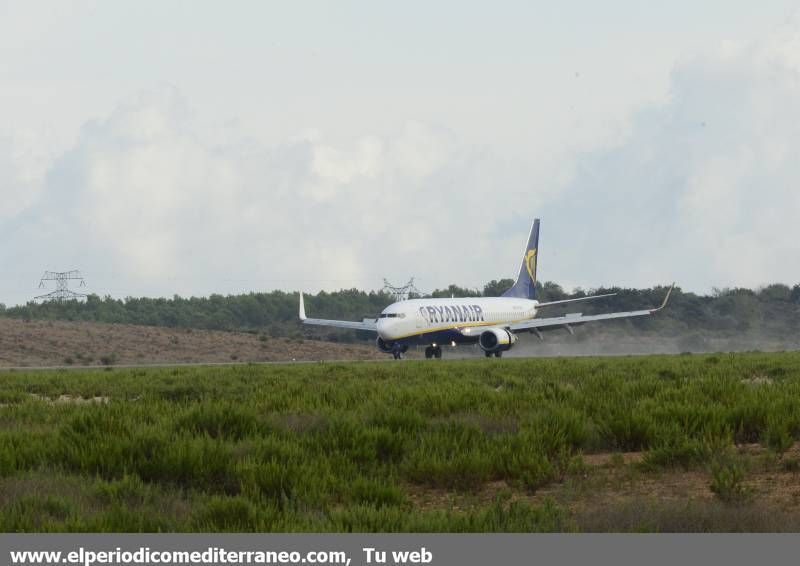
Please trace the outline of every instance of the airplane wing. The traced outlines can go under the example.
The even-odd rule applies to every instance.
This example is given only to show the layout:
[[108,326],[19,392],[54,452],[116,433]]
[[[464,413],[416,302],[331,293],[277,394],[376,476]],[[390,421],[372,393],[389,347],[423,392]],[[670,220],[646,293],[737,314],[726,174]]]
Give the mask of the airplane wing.
[[377,326],[375,320],[371,319],[364,319],[360,322],[307,318],[305,311],[304,300],[302,291],[299,296],[299,318],[304,324],[324,326],[358,330],[373,331],[377,331]]
[[511,324],[506,327],[513,331],[521,331],[528,330],[537,334],[542,330],[549,330],[559,328],[564,328],[571,332],[571,326],[589,322],[651,315],[665,308],[669,299],[671,293],[674,288],[674,283],[668,291],[660,307],[651,309],[634,311],[610,313],[584,316],[582,313],[573,313],[558,317],[533,319]]
[[575,302],[593,300],[614,296],[618,293],[607,293],[609,294],[595,295],[586,297],[582,297],[570,299],[560,300],[542,303],[537,304],[537,308],[540,308],[548,306],[557,305]]

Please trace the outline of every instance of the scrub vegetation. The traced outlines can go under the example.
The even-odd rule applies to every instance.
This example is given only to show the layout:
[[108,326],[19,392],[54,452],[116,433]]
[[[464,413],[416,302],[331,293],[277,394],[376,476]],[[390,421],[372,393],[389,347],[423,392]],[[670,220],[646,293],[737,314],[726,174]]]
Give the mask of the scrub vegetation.
[[0,531],[631,531],[800,530],[800,490],[795,442],[800,436],[800,352],[637,357],[290,365],[6,372],[0,375]]

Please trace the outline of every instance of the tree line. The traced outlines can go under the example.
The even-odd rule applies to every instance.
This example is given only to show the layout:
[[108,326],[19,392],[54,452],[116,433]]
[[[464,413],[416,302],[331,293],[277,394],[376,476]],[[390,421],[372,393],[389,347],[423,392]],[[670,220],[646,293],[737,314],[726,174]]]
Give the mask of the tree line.
[[[85,301],[30,303],[20,306],[0,307],[0,314],[20,319],[86,321],[199,329],[258,332],[269,336],[308,337],[339,341],[353,341],[375,339],[371,333],[302,326],[298,324],[298,294],[279,291],[224,296],[215,294],[207,297],[133,298],[119,299],[89,295]],[[671,335],[686,331],[719,334],[757,332],[769,336],[797,335],[800,330],[800,285],[771,284],[755,290],[743,288],[715,289],[710,295],[700,295],[675,288],[668,308],[658,316],[612,322],[608,324]],[[624,288],[599,288],[588,291],[577,289],[570,294],[555,282],[538,283],[538,301],[543,302],[614,292],[616,296],[565,307],[553,307],[547,310],[547,317],[577,311],[587,314],[602,312],[646,309],[659,305],[667,290],[666,286],[644,289]],[[394,299],[382,292],[347,289],[334,292],[321,291],[315,295],[306,295],[306,308],[313,317],[352,320],[374,317]],[[512,279],[492,280],[480,290],[463,288],[455,285],[433,291],[428,297],[498,296],[513,284]]]

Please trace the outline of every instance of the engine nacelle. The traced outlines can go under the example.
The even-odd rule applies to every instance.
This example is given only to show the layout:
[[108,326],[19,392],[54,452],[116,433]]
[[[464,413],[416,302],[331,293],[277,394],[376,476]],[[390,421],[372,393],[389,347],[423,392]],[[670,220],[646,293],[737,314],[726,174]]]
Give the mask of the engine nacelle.
[[492,352],[505,351],[509,350],[518,339],[516,335],[506,329],[498,328],[492,328],[486,330],[479,335],[479,346],[486,352]]

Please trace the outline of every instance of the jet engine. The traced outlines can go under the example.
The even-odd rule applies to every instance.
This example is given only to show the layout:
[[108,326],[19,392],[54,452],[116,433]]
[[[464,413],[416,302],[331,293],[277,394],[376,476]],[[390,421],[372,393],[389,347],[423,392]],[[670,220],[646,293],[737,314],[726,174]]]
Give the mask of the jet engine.
[[490,328],[481,333],[479,337],[479,345],[487,354],[492,353],[506,351],[510,349],[517,340],[517,336],[508,330],[500,328]]

